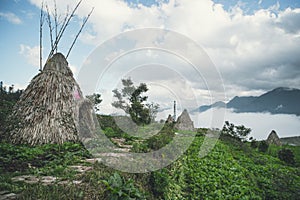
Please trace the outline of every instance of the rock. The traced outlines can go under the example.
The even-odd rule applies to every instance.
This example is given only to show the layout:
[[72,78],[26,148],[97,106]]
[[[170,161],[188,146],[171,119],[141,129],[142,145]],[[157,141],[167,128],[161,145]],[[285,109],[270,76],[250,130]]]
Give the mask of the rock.
[[6,200],[13,199],[17,199],[17,194],[13,193],[4,193],[6,194],[1,195],[3,194],[0,194],[0,200]]
[[22,181],[28,183],[35,183],[39,182],[39,180],[36,176],[32,175],[20,175],[22,176],[17,176],[12,178],[13,183],[14,182],[18,182]]
[[175,128],[179,130],[183,130],[194,131],[194,126],[193,122],[190,117],[187,110],[185,108],[184,111],[182,113],[178,118],[175,125]]
[[283,145],[282,144],[279,137],[278,137],[277,133],[273,130],[272,130],[267,139],[267,143],[269,144],[273,144],[279,146]]
[[43,185],[50,185],[56,182],[57,178],[52,176],[43,176],[42,178],[41,176],[41,181]]
[[74,166],[70,166],[70,168],[72,168],[76,171],[80,173],[86,173],[84,172],[89,171],[93,169],[93,167],[89,166],[75,165]]

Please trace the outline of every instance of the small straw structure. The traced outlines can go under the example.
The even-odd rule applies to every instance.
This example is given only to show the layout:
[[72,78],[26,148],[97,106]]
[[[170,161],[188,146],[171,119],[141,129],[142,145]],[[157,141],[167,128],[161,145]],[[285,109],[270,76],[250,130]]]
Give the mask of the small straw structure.
[[32,145],[36,145],[50,143],[54,143],[61,144],[67,141],[75,141],[79,140],[75,122],[78,108],[76,108],[76,102],[83,99],[81,90],[76,82],[65,58],[61,53],[57,53],[49,59],[40,73],[34,77],[21,96],[20,99],[15,106],[12,115],[9,117],[16,122],[11,124],[9,140],[13,143],[19,143]]

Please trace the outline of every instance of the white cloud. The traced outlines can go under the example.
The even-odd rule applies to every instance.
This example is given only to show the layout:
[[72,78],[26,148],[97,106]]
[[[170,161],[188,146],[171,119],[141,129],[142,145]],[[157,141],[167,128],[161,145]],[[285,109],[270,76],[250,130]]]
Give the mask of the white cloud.
[[[251,133],[248,137],[253,137],[258,140],[265,140],[268,136],[271,131],[275,130],[280,137],[299,136],[300,132],[299,133],[300,127],[300,117],[295,115],[279,114],[274,115],[267,113],[235,113],[231,111],[233,110],[226,109],[226,114],[224,118],[225,121],[229,121],[236,125],[244,125],[252,129]],[[191,113],[191,117],[194,122],[196,127],[211,127],[212,109],[202,113]],[[221,108],[216,110],[222,110]]]
[[22,22],[22,20],[17,16],[13,13],[11,12],[0,12],[0,17],[3,17],[4,18],[11,23],[16,24],[21,24]]
[[[39,52],[40,50],[39,46],[34,46],[32,47],[28,45],[22,44],[21,43],[19,53],[24,56],[25,60],[26,58],[27,63],[35,67],[40,67],[40,63],[39,65],[40,60],[40,56]],[[77,67],[78,66],[69,63],[69,67],[73,73],[74,77],[76,77],[78,72]],[[45,57],[43,60],[43,66],[44,66],[46,59],[45,61]]]
[[[157,27],[169,29],[184,34],[204,47],[211,59],[219,69],[223,77],[226,88],[230,88],[229,97],[233,95],[240,95],[244,92],[249,93],[251,92],[264,91],[280,86],[300,87],[300,69],[299,71],[300,60],[298,54],[300,48],[299,9],[295,9],[289,8],[284,10],[280,10],[280,5],[277,3],[269,8],[253,11],[253,14],[246,14],[243,10],[243,5],[238,4],[229,11],[225,10],[222,5],[213,3],[212,0],[193,1],[187,0],[173,0],[148,7],[141,4],[134,6],[129,6],[126,2],[118,0],[104,0],[100,1],[92,0],[82,1],[82,4],[78,10],[79,17],[84,17],[92,7],[96,7],[89,21],[89,28],[83,32],[80,40],[85,43],[97,45],[114,36],[126,30],[149,27]],[[64,0],[57,3],[58,7],[61,12],[65,10],[68,4],[74,6],[74,2],[70,0]],[[40,6],[40,0],[31,0],[36,6]],[[149,38],[147,35],[142,35],[145,41]],[[51,0],[48,5],[52,5]],[[195,80],[191,80],[196,85]]]
[[37,67],[41,66],[39,65],[40,59],[39,61],[40,56],[39,53],[40,49],[39,46],[34,46],[32,47],[24,44],[20,44],[20,49],[19,53],[24,56],[26,60],[28,63],[29,64],[33,66]]

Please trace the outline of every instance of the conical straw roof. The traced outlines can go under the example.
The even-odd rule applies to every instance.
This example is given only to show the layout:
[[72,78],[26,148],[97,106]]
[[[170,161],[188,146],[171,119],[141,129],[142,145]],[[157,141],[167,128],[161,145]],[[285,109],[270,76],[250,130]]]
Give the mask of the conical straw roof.
[[51,143],[56,143],[60,144],[66,141],[74,141],[78,140],[78,136],[75,123],[76,113],[76,101],[82,99],[82,93],[79,86],[76,82],[65,58],[61,53],[56,53],[53,57],[49,59],[40,73],[34,77],[21,96],[20,99],[15,106],[11,116],[11,120],[15,121],[10,128],[10,133],[9,140],[14,143],[24,143],[32,145]]
[[178,118],[175,125],[175,128],[179,130],[187,130],[192,131],[194,130],[194,126],[193,122],[190,117],[188,112],[185,108],[184,110],[180,116]]

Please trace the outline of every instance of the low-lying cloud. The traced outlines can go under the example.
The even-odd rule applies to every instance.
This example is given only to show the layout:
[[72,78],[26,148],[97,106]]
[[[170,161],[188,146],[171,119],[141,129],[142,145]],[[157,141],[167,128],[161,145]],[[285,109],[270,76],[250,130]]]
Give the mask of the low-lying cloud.
[[[300,136],[300,117],[295,115],[279,114],[273,115],[269,113],[235,113],[231,111],[233,110],[226,109],[226,113],[225,116],[224,121],[229,121],[237,125],[244,125],[247,127],[252,129],[251,133],[248,137],[253,137],[258,140],[262,140],[266,139],[271,131],[275,130],[280,137]],[[201,113],[195,113],[191,114],[191,117],[194,121],[196,127],[204,127],[211,128],[211,118],[212,114],[210,109],[208,111]]]

